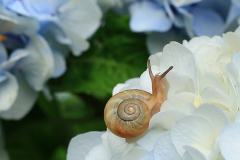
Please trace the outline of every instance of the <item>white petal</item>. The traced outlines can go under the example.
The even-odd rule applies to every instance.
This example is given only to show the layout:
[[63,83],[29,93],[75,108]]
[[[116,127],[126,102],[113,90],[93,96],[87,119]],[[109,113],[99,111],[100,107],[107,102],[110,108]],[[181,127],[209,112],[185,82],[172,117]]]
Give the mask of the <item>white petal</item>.
[[199,93],[200,92],[202,92],[205,88],[209,87],[216,88],[220,90],[224,93],[227,93],[226,87],[221,80],[216,77],[217,76],[212,73],[207,73],[205,74],[201,77],[199,81],[200,83]]
[[[161,107],[160,110],[161,111],[167,110],[171,110],[172,109],[181,111],[185,113],[189,113],[189,111],[185,109],[189,108],[187,107],[180,107],[183,103],[188,102],[193,103],[196,96],[195,94],[188,92],[182,92],[170,97],[165,101],[164,102]],[[193,105],[191,108],[194,107]]]
[[168,97],[170,97],[178,93],[179,92],[180,92],[184,91],[187,83],[188,83],[189,79],[190,78],[186,76],[182,74],[181,74],[178,72],[172,71],[172,72],[170,71],[166,76],[166,78],[170,86],[169,90],[168,91]]
[[229,110],[231,111],[235,110],[234,106],[232,106],[232,103],[229,98],[228,95],[227,95],[220,90],[219,89],[207,87],[207,88],[204,89],[201,94],[201,99],[202,103],[212,103],[217,105],[223,109],[225,110]]
[[[99,145],[98,145],[92,148],[87,156],[86,156],[85,160],[97,160],[95,159],[102,160],[110,160],[111,158],[111,157],[104,147],[104,146],[105,145],[101,144]],[[82,158],[84,157],[80,157],[78,158]]]
[[168,132],[166,132],[160,136],[154,146],[154,158],[157,160],[180,160],[182,159],[178,153],[175,147],[172,142],[171,138],[171,134],[169,130]]
[[162,56],[160,62],[160,71],[164,71],[170,67],[171,66],[175,67],[173,69],[173,70],[179,72],[183,74],[186,74],[186,71],[188,63],[191,57],[193,57],[193,56],[192,52],[182,45],[176,42],[171,42],[171,43],[167,45],[164,47]]
[[154,160],[154,154],[152,150],[151,152],[149,152],[139,159],[140,160]]
[[194,115],[197,115],[202,117],[206,119],[211,123],[214,128],[217,134],[219,132],[222,128],[223,127],[229,123],[230,123],[229,119],[227,117],[221,109],[217,106],[213,104],[211,104],[205,103],[200,106],[195,110]]
[[[203,151],[205,150],[201,150],[202,152],[206,152],[204,156],[204,154],[199,151],[199,150],[192,146],[188,145],[184,146],[185,151],[186,149],[187,154],[189,154],[193,160],[208,160],[205,155],[209,155],[207,154],[209,154],[209,150]],[[184,156],[186,156],[186,153],[184,153]]]
[[189,59],[188,65],[186,70],[186,74],[190,79],[191,77],[191,79],[193,83],[193,87],[191,89],[190,87],[192,86],[189,86],[189,90],[193,91],[191,92],[193,93],[200,94],[198,93],[199,87],[199,80],[198,73],[195,62],[194,58],[193,57]]
[[148,151],[140,147],[136,147],[132,148],[123,158],[122,156],[122,159],[127,160],[136,160],[140,158],[148,152]]
[[125,138],[122,138],[117,136],[110,132],[109,133],[107,137],[108,146],[111,153],[113,155],[124,151],[127,145],[126,140],[125,142]]
[[202,36],[200,37],[195,37],[193,38],[189,41],[184,40],[183,42],[183,46],[185,46],[187,48],[193,53],[202,45],[207,42],[211,41],[211,38],[206,36]]
[[11,74],[6,72],[4,76],[6,77],[6,79],[0,83],[0,114],[3,111],[9,110],[11,108],[17,97],[19,87],[16,78]]
[[170,110],[166,111],[163,111],[156,114],[152,117],[149,123],[149,125],[148,132],[139,140],[137,142],[140,146],[150,151],[152,150],[156,141],[161,134],[167,131],[171,130],[172,126],[176,123],[177,120],[184,116],[185,116],[185,114],[179,111],[175,110]]
[[181,156],[184,154],[185,150],[183,147],[187,145],[190,145],[195,147],[199,150],[204,150],[206,149],[211,150],[213,145],[214,145],[216,134],[212,126],[209,121],[201,117],[197,116],[190,115],[182,118],[172,127],[171,135],[172,141],[178,152]]
[[3,119],[11,119],[18,120],[22,118],[30,111],[34,104],[37,98],[38,94],[38,93],[29,86],[22,75],[18,73],[15,73],[16,76],[18,81],[19,87],[17,97],[11,108],[9,110],[1,112],[0,115]]
[[113,95],[114,95],[122,91],[132,89],[141,89],[140,85],[139,78],[133,78],[128,80],[124,83],[117,84],[113,89],[112,94]]
[[240,51],[240,45],[239,47],[240,40],[240,36],[232,32],[227,32],[229,33],[223,34],[223,37],[224,41],[229,48],[230,51]]
[[70,143],[69,143],[67,155],[67,160],[77,160],[84,159],[88,154],[90,150],[102,143],[101,135],[104,133],[100,132],[89,132],[87,133],[81,134],[71,139]]
[[223,156],[226,160],[239,160],[240,158],[240,154],[239,150],[240,146],[240,123],[236,122],[234,123],[232,123],[223,128],[223,129],[220,134],[220,138],[219,143],[220,149]]

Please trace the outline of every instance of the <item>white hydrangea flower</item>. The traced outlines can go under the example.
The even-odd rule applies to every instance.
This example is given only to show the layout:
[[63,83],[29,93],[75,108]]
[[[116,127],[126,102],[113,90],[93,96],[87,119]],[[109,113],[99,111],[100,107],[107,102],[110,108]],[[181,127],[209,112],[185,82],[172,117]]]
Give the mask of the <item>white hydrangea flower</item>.
[[[74,160],[85,159],[92,160],[97,157],[108,160],[112,159],[121,160],[130,159],[153,160],[159,159],[164,160],[220,160],[224,159],[229,160],[235,160],[240,159],[240,154],[239,149],[240,145],[240,114],[239,109],[240,81],[239,77],[240,71],[240,27],[234,32],[228,32],[221,37],[217,36],[212,38],[206,37],[196,37],[189,41],[183,41],[183,44],[172,42],[164,47],[163,52],[150,56],[153,73],[162,73],[171,66],[175,66],[166,76],[170,86],[166,101],[162,104],[160,112],[155,114],[151,119],[149,125],[148,130],[143,134],[134,138],[128,139],[120,138],[108,131],[104,133],[95,133],[98,138],[96,142],[91,137],[92,132],[77,136],[78,137],[85,136],[92,146],[89,147],[88,143],[81,143],[77,138],[73,138],[69,146],[68,156],[68,160]],[[129,80],[124,84],[119,84],[113,89],[113,94],[129,89],[141,89],[152,93],[152,87],[150,78],[147,70],[140,77]],[[84,156],[80,156],[79,150],[84,151]],[[74,157],[73,150],[78,151],[74,154],[79,156]],[[80,145],[74,146],[77,142]]]

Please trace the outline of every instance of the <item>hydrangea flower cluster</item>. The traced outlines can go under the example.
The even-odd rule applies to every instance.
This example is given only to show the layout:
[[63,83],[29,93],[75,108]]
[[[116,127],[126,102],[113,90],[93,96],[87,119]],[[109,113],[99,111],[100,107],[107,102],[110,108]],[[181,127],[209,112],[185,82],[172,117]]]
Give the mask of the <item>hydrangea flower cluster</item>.
[[102,13],[95,0],[51,0],[46,3],[40,0],[31,1],[25,0],[0,0],[0,117],[6,119],[19,119],[28,113],[36,99],[39,91],[43,90],[46,81],[50,78],[56,78],[62,75],[66,70],[66,65],[65,58],[70,50],[76,56],[82,55],[80,54],[89,48],[89,44],[87,40],[96,31],[100,24]]
[[[84,159],[89,160],[98,159],[102,160],[119,159],[129,160],[133,159],[148,160],[158,159],[171,160],[199,160],[218,160],[222,159],[231,160],[235,160],[240,159],[239,145],[240,143],[240,114],[239,110],[240,84],[239,80],[240,68],[240,27],[234,32],[229,32],[220,36],[209,37],[205,36],[193,38],[189,41],[184,40],[182,44],[176,42],[172,42],[164,47],[163,51],[150,56],[151,66],[154,74],[165,71],[170,65],[175,67],[165,76],[170,86],[168,91],[167,100],[162,104],[160,112],[157,113],[151,118],[148,129],[144,134],[135,138],[127,139],[118,137],[108,130],[105,132],[91,132],[79,135],[73,138],[69,145],[67,157],[68,160],[77,160]],[[129,89],[140,89],[152,93],[151,82],[147,69],[139,78],[130,79],[123,84],[119,84],[113,89],[113,94]]]
[[116,7],[122,11],[122,12],[127,10],[130,15],[130,29],[135,32],[143,32],[147,33],[147,46],[150,54],[153,54],[162,50],[167,43],[172,40],[180,42],[183,39],[192,38],[195,36],[207,36],[211,37],[216,35],[220,35],[226,31],[235,30],[237,26],[236,19],[240,16],[239,7],[239,2],[231,0],[220,1],[212,0],[144,0],[121,0],[121,7]]
[[165,32],[169,30],[174,26],[178,28],[184,28],[190,37],[196,36],[200,36],[204,35],[211,36],[218,35],[222,34],[224,30],[238,14],[237,11],[231,10],[231,5],[233,5],[230,0],[218,2],[214,0],[204,1],[206,0],[185,0],[181,1],[175,0],[132,0],[132,3],[130,3],[129,8],[131,16],[130,25],[131,29],[136,32],[145,32],[150,31]]

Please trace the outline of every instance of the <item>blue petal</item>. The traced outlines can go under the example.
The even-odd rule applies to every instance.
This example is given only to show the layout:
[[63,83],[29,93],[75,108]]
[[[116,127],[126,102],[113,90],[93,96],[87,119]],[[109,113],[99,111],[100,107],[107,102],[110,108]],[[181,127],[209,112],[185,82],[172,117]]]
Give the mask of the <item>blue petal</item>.
[[27,83],[23,76],[19,73],[15,73],[16,76],[19,84],[19,89],[17,97],[14,103],[10,109],[6,111],[2,112],[0,112],[0,117],[4,119],[7,119],[18,120],[22,118],[30,111],[34,104],[37,98],[38,94],[38,93],[31,88]]
[[168,18],[164,10],[158,6],[154,3],[145,1],[141,2],[138,2],[133,4],[130,8],[131,15],[130,26],[131,30],[135,31],[136,32],[157,31],[158,32],[165,32],[169,30],[171,28],[172,24],[171,20]]
[[227,22],[225,23],[230,24],[240,15],[240,7],[236,6],[233,4],[232,5],[230,8],[230,10],[227,18]]
[[24,74],[26,79],[30,86],[31,86],[37,91],[38,91],[42,90],[44,84],[51,76],[53,72],[53,68],[54,62],[52,52],[49,46],[45,40],[40,36],[34,35],[36,36],[31,37],[31,40],[29,44],[26,48],[25,50],[28,54],[28,56],[27,56],[21,60],[21,64],[19,64],[18,68],[20,68],[23,73]]
[[17,96],[18,90],[18,84],[16,79],[12,74],[5,72],[6,80],[1,82],[0,85],[0,114],[3,111],[9,110],[14,102],[15,102]]
[[193,9],[192,12],[194,18],[193,23],[193,29],[198,37],[199,36],[205,35],[208,36],[220,35],[223,33],[224,27],[224,22],[220,15],[216,12],[210,9],[206,8],[203,8],[197,7]]
[[52,78],[57,78],[64,74],[66,70],[66,62],[64,56],[60,53],[56,51],[53,51],[54,55],[53,53],[54,61],[54,68]]
[[202,1],[198,3],[198,7],[203,8],[208,8],[215,11],[216,12],[224,18],[222,19],[226,19],[227,18],[231,3],[231,0],[200,0]]

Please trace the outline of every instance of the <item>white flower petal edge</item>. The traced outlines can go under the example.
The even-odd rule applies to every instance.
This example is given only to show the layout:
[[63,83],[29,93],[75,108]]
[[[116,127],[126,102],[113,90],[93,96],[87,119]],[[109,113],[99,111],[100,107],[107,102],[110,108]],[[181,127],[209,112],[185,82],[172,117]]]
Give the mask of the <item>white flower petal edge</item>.
[[[89,132],[77,136],[73,138],[72,139],[69,144],[67,155],[67,160],[76,160],[85,159],[89,153],[89,151],[93,149],[95,147],[102,143],[101,135],[104,134],[101,132]],[[97,155],[100,157],[101,157],[101,155]]]
[[26,49],[25,49],[28,54],[22,61],[20,65],[19,66],[24,74],[27,81],[31,87],[38,91],[42,90],[45,83],[51,76],[53,72],[54,59],[53,58],[52,52],[49,46],[45,40],[40,36],[35,35],[31,37],[31,40],[29,44]]
[[238,122],[234,122],[236,123],[232,123],[223,128],[220,134],[219,139],[219,145],[221,152],[223,156],[226,160],[239,160],[240,158],[240,154],[239,150],[240,146],[240,123]]
[[16,99],[12,105],[10,109],[6,110],[7,111],[0,112],[0,117],[4,119],[11,119],[18,120],[24,117],[31,109],[37,98],[38,94],[37,90],[36,92],[32,87],[30,87],[24,78],[20,73],[15,73],[19,86],[19,88]]
[[6,72],[5,75],[6,79],[0,83],[0,100],[1,104],[0,108],[0,112],[5,111],[11,108],[13,103],[14,103],[17,97],[19,87],[16,78],[11,74]]

